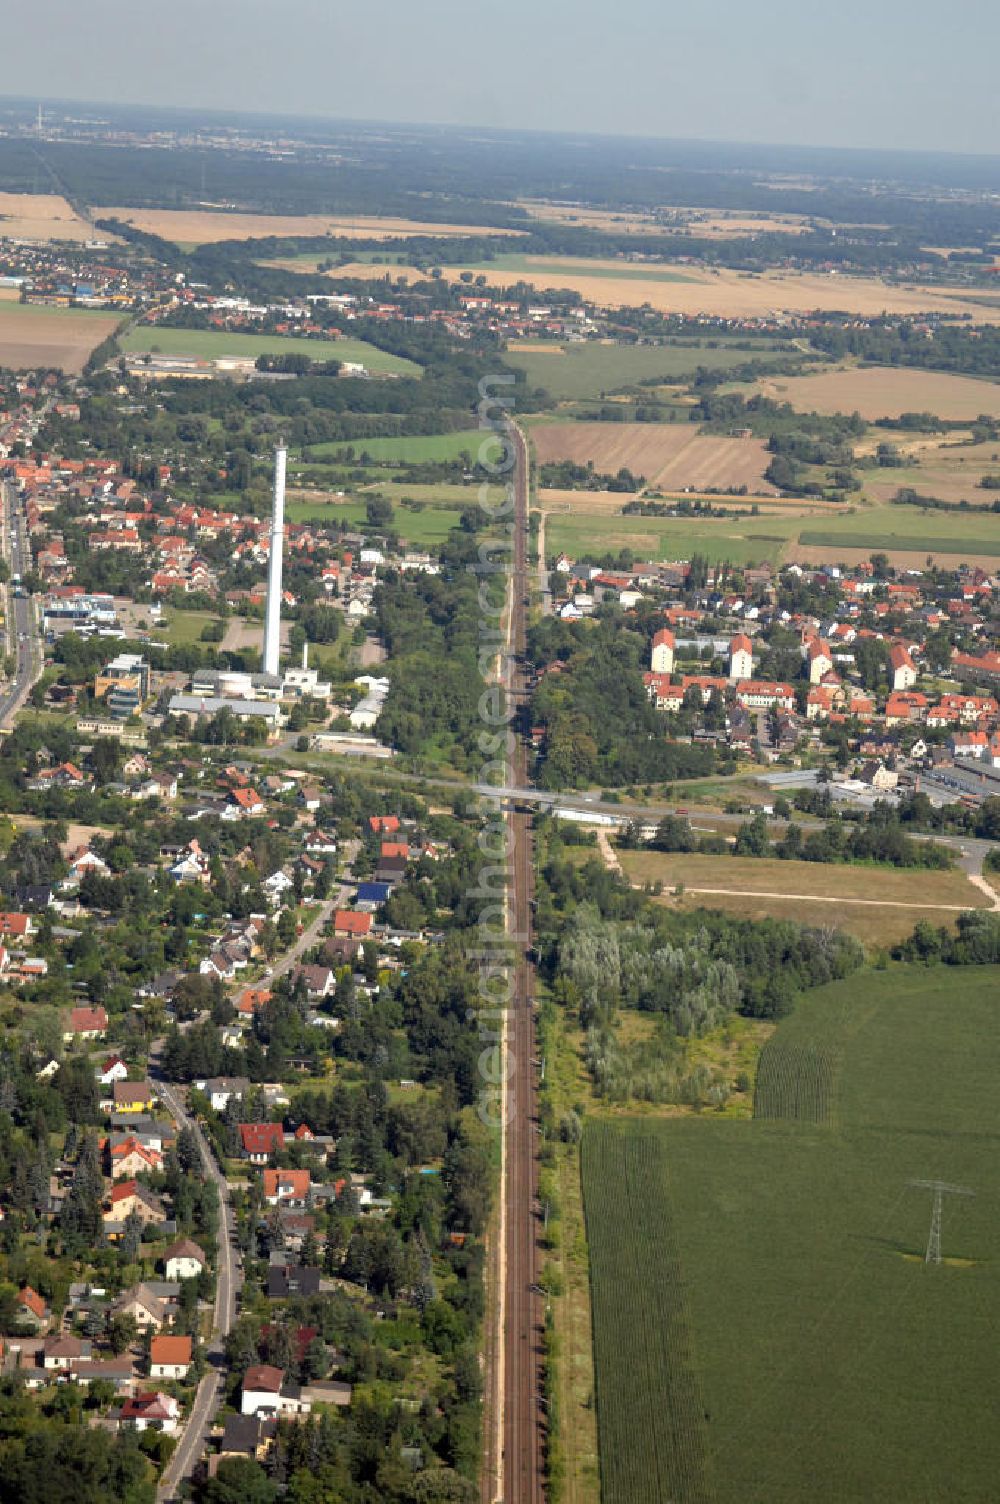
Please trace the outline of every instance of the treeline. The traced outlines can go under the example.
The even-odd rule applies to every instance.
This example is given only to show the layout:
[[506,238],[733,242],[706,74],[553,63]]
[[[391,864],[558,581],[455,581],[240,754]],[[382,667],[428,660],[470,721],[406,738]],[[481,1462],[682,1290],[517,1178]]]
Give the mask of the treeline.
[[927,921],[919,921],[911,937],[893,949],[893,957],[907,961],[921,961],[928,965],[938,963],[949,965],[1000,965],[1000,918],[995,912],[984,910],[971,910],[958,916],[955,934],[944,927],[935,927]]
[[540,465],[539,484],[543,487],[562,489],[602,490],[613,492],[638,492],[646,483],[646,476],[634,474],[626,467],[622,467],[614,474],[602,473],[595,470],[592,462],[582,465],[569,459]]
[[824,326],[811,332],[811,344],[833,358],[856,357],[879,365],[912,367],[1000,378],[1000,329],[990,324],[975,325],[937,321],[932,333],[910,321],[876,320],[868,329]]
[[[975,510],[979,512],[1000,512],[1000,497],[991,503],[978,506],[963,498],[956,503],[920,493],[907,487],[899,489],[891,500],[892,505],[917,507],[921,509],[953,512],[957,510]],[[983,478],[997,482],[995,489],[1000,490],[1000,476]],[[983,489],[987,488],[980,482]]]
[[[691,852],[826,863],[872,863],[899,868],[948,869],[954,862],[948,849],[930,840],[917,840],[908,835],[890,807],[880,802],[858,822],[830,821],[818,829],[805,830],[791,821],[780,840],[770,840],[767,817],[761,812],[740,826],[732,846],[721,836],[696,834],[687,819],[677,816],[664,816],[647,844],[652,849],[667,852]],[[625,829],[623,846],[643,844],[635,827]]]

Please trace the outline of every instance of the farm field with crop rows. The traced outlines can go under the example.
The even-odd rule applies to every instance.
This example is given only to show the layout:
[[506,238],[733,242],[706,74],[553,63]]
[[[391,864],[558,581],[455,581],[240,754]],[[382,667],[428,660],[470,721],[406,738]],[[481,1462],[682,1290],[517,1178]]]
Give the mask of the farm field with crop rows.
[[[618,1118],[588,1121],[583,1142],[583,1175],[591,1269],[604,1504],[712,1501],[723,1504],[868,1504],[875,1499],[985,1503],[995,1497],[1000,1441],[992,1416],[1000,1365],[990,1317],[1000,1296],[996,1082],[1000,1041],[995,1028],[995,976],[988,968],[895,968],[819,988],[800,1001],[763,1051],[754,1120]],[[975,1198],[953,1198],[945,1207],[942,1265],[924,1265],[932,1197],[909,1182],[933,1177],[970,1187]]]

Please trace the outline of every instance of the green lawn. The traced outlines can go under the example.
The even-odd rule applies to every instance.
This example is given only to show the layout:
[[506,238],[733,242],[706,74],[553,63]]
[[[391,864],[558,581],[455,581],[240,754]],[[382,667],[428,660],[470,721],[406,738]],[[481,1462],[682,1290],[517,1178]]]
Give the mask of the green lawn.
[[375,374],[419,375],[422,369],[413,362],[378,349],[369,343],[355,339],[320,340],[293,336],[232,333],[215,330],[197,330],[143,325],[134,328],[119,341],[127,353],[156,352],[169,355],[182,355],[209,360],[226,356],[253,357],[263,354],[304,354],[318,362],[331,359],[362,363]]
[[209,623],[219,619],[216,613],[200,610],[180,610],[165,608],[161,622],[156,628],[154,634],[158,638],[164,638],[174,646],[186,646],[200,642],[202,629]]
[[[323,443],[311,446],[304,452],[304,462],[341,456],[348,448],[352,449],[357,460],[366,455],[374,462],[432,462],[458,460],[465,452],[475,460],[482,443],[490,438],[490,434],[476,429],[438,435],[396,436],[356,440],[348,444],[340,441]],[[497,444],[491,442],[487,458],[495,457]]]
[[[461,512],[453,507],[426,505],[418,512],[394,502],[393,525],[403,540],[417,546],[435,545],[444,541],[449,533],[460,522]],[[363,500],[334,504],[317,501],[293,501],[287,503],[286,512],[289,521],[325,523],[344,522],[355,528],[364,529],[366,521],[366,508]],[[474,496],[470,496],[469,505],[474,504]]]
[[524,370],[531,384],[543,388],[556,400],[597,399],[604,393],[650,381],[670,382],[694,372],[699,365],[714,370],[732,368],[753,360],[765,360],[774,347],[770,341],[756,341],[752,350],[731,348],[724,345],[711,348],[704,344],[672,345],[659,347],[606,344],[591,341],[551,347],[549,351],[522,349],[516,344],[509,347],[504,358],[508,364]]
[[[1000,1364],[993,1323],[1000,1294],[1000,1180],[995,1085],[1000,1067],[996,968],[924,969],[898,967],[822,988],[804,998],[765,1048],[759,1078],[772,1119],[591,1120],[583,1138],[583,1173],[591,1260],[604,1504],[658,1504],[665,1499],[733,1504],[864,1504],[877,1500],[985,1504],[995,1498],[1000,1442],[994,1414]],[[977,1196],[949,1199],[944,1214],[943,1266],[924,1265],[932,1196],[909,1182],[930,1177],[968,1186]]]

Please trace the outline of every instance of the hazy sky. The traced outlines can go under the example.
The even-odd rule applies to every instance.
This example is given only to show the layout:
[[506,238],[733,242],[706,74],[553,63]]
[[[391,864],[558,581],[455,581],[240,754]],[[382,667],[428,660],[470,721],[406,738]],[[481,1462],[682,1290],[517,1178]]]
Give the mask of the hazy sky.
[[680,6],[664,0],[370,0],[174,0],[39,0],[31,6],[0,0],[4,66],[0,90],[12,94],[380,119],[782,143],[1000,152],[996,90],[1000,13],[996,0],[954,0],[944,8],[927,0],[767,0],[705,0]]

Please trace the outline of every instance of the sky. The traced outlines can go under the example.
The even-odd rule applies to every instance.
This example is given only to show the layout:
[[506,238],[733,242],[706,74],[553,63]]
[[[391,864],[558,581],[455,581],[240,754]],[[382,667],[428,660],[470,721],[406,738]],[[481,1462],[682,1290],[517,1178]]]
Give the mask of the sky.
[[1000,30],[1000,7],[992,0],[954,0],[946,8],[927,0],[766,0],[704,0],[679,6],[669,0],[382,0],[174,0],[41,0],[32,6],[1,0],[4,91],[16,95],[364,119],[746,142],[999,153],[995,73]]

